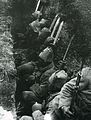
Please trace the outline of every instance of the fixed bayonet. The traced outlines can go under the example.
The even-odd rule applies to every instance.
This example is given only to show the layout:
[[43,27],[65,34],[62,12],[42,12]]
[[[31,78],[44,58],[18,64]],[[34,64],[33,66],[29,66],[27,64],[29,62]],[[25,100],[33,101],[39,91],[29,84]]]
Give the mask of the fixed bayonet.
[[53,20],[51,25],[50,26],[49,30],[51,31],[53,28],[58,17],[58,13]]
[[55,45],[57,41],[61,31],[64,23],[64,22],[63,20],[60,24],[60,25],[55,38],[53,44],[54,45]]
[[58,18],[53,29],[52,34],[51,32],[51,37],[53,37],[56,30],[59,24],[60,20],[60,18]]
[[74,39],[75,35],[73,35],[70,40],[68,46],[64,55],[63,60],[64,61],[66,57],[68,52],[73,39]]
[[37,6],[36,7],[35,12],[38,11],[40,4],[41,0],[38,0]]

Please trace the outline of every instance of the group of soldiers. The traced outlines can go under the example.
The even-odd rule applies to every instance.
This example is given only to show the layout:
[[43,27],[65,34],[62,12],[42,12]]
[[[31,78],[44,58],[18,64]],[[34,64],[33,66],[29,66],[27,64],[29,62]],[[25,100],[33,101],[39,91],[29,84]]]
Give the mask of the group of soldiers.
[[[22,65],[18,67],[17,68],[17,73],[19,78],[16,82],[15,103],[17,116],[17,120],[30,120],[34,119],[36,120],[37,119],[33,118],[33,113],[36,111],[40,111],[44,115],[49,114],[53,120],[62,120],[60,119],[67,120],[81,120],[79,119],[86,120],[90,120],[91,118],[91,68],[89,67],[82,68],[79,72],[77,76],[78,77],[73,78],[72,73],[68,74],[67,68],[65,63],[64,60],[58,63],[54,63],[54,56],[56,47],[55,47],[59,37],[64,21],[62,21],[58,14],[55,17],[52,23],[48,29],[46,26],[48,21],[42,18],[40,20],[41,12],[42,8],[43,10],[44,1],[39,0],[35,11],[33,14],[38,19],[29,24],[30,30],[31,31],[38,34],[38,39],[41,46],[39,47],[35,45],[37,49],[37,57],[36,61],[31,60],[31,61]],[[31,38],[34,35],[30,33]],[[39,4],[43,2],[42,6]],[[40,8],[40,12],[37,10]],[[33,42],[37,44],[37,42]],[[64,58],[66,57],[65,55]]]

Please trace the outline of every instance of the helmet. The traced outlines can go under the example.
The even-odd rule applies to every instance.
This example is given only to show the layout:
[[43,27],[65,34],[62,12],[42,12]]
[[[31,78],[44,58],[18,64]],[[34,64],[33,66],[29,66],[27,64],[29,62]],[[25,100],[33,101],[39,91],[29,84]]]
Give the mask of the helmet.
[[39,33],[39,34],[38,38],[42,41],[46,41],[45,40],[51,33],[48,28],[44,27]]
[[35,112],[33,111],[40,110],[41,112],[42,108],[42,104],[36,102],[32,107],[32,111]]
[[46,33],[51,33],[51,31],[46,27],[44,27],[41,31],[41,32]]
[[41,19],[40,24],[40,25],[42,28],[45,27],[48,20],[44,19]]
[[43,62],[52,62],[53,60],[54,54],[53,56],[53,51],[51,47],[48,47],[44,49],[39,55],[39,57],[43,60],[45,61]]
[[39,11],[35,11],[32,15],[37,19],[38,18],[43,14]]
[[40,30],[40,24],[38,20],[36,20],[34,21],[28,25],[31,26],[34,31],[35,32],[39,32]]
[[34,71],[35,67],[35,63],[31,61],[32,62],[29,62],[19,66],[17,69],[18,74],[25,75],[26,74],[30,74]]
[[49,37],[45,40],[44,44],[46,45],[50,45],[49,44],[53,43],[54,39],[53,37]]

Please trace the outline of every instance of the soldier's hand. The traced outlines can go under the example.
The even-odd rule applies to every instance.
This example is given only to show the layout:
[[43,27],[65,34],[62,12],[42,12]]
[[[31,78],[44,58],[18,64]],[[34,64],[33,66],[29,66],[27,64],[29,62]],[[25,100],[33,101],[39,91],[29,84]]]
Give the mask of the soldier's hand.
[[66,106],[64,106],[61,108],[64,113],[67,117],[72,117],[73,115],[74,114],[70,111],[70,107]]

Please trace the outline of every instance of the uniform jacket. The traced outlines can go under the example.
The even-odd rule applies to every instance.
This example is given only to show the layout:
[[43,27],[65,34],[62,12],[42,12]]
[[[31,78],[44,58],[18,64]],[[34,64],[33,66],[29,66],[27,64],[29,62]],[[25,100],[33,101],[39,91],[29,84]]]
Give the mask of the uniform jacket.
[[[84,71],[83,69],[83,73],[82,73],[79,85],[79,90],[82,100],[86,105],[87,106],[80,106],[83,107],[86,112],[89,107],[90,112],[91,110],[91,68],[87,67],[87,69],[86,67]],[[59,101],[59,108],[63,106],[69,106],[70,108],[73,96],[72,95],[72,91],[74,90],[76,83],[77,77],[73,79],[66,83],[61,90],[59,96],[60,100]]]
[[40,79],[40,83],[38,87],[38,84],[37,87],[33,87],[37,85],[35,83],[31,88],[30,86],[30,90],[32,90],[38,98],[42,99],[46,99],[46,97],[47,97],[49,93],[48,94],[49,90],[48,88],[49,86],[49,78],[54,71],[55,73],[55,70],[54,67],[51,68],[43,73]]
[[[21,95],[22,91],[27,91],[31,90],[29,89],[32,85],[32,90],[36,92],[36,91],[40,91],[43,92],[39,89],[41,89],[41,86],[43,90],[45,85],[46,87],[46,83],[42,81],[44,80],[44,81],[48,80],[47,77],[48,79],[47,75],[45,75],[45,71],[49,70],[50,69],[55,65],[52,63],[43,68],[41,66],[40,70],[39,68],[37,72],[34,72],[35,68],[37,67],[35,63],[34,62],[31,62],[27,63],[19,67],[18,70],[19,78],[16,82],[16,85],[15,98],[17,104],[21,99]],[[36,90],[36,87],[33,87],[37,85],[34,84],[35,82],[35,78],[37,82],[38,83],[42,85],[39,87],[38,86],[39,90]],[[46,78],[44,78],[44,76],[46,76]],[[42,76],[41,75],[42,73],[43,75]],[[43,78],[40,78],[40,75],[41,77]],[[33,78],[34,80],[32,80]]]

